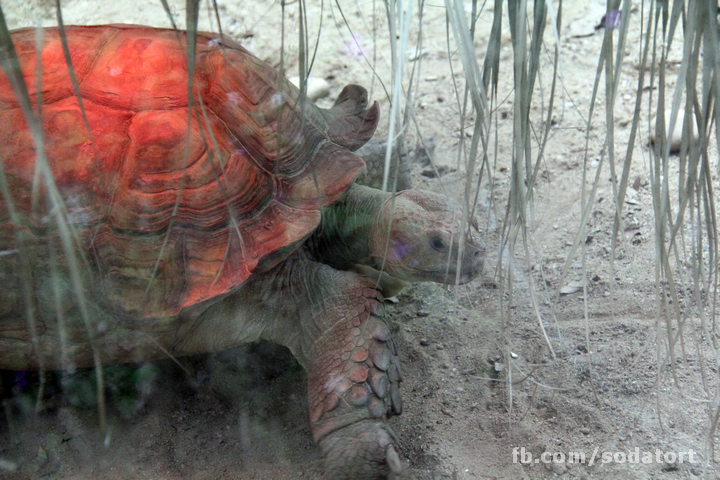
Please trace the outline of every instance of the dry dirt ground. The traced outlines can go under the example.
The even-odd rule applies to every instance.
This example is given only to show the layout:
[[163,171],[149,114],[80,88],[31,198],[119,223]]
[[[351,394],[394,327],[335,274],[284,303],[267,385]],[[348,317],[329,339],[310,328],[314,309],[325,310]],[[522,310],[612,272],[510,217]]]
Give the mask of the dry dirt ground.
[[[704,471],[707,415],[697,384],[697,354],[693,349],[679,372],[682,390],[675,388],[655,321],[653,218],[648,182],[647,115],[635,151],[634,192],[625,207],[626,226],[611,279],[610,253],[613,205],[607,165],[589,224],[585,274],[577,257],[563,283],[587,281],[590,351],[586,350],[582,290],[559,297],[554,307],[555,321],[549,306],[578,225],[585,140],[585,125],[603,31],[593,29],[602,17],[604,1],[566,1],[561,32],[564,83],[535,195],[534,251],[528,260],[522,253],[501,267],[515,279],[512,299],[498,285],[499,234],[509,191],[512,123],[512,52],[508,33],[503,37],[500,103],[498,107],[498,148],[490,153],[495,187],[484,186],[481,202],[481,224],[487,235],[488,253],[484,278],[457,289],[428,284],[409,286],[387,310],[387,319],[398,343],[404,372],[404,414],[391,420],[400,437],[402,454],[408,459],[412,479],[610,478],[614,479],[715,478],[714,464]],[[143,365],[110,367],[107,374],[110,433],[105,440],[99,434],[90,373],[51,378],[44,410],[34,416],[32,396],[37,380],[32,374],[4,376],[20,393],[6,402],[7,421],[0,421],[0,478],[287,479],[322,477],[320,456],[311,439],[305,395],[305,374],[288,352],[267,343],[185,360],[183,368],[168,360]],[[435,159],[444,174],[431,179],[420,165],[413,165],[415,187],[462,193],[464,172],[456,166],[461,135],[453,79],[462,89],[462,67],[454,51],[447,52],[445,12],[439,1],[426,3],[421,69],[414,108],[422,135],[435,137]],[[377,78],[356,47],[336,5],[319,12],[319,2],[308,2],[309,31],[314,35],[322,18],[322,36],[312,74],[330,82],[330,96],[319,103],[327,107],[346,83],[365,84],[382,104],[384,120],[379,133],[387,133],[388,102],[378,78],[389,88],[389,49],[383,4],[363,0],[341,3],[346,20],[370,62],[377,62]],[[263,59],[279,66],[281,21],[280,6],[271,2],[220,2],[220,14],[226,31]],[[122,22],[168,26],[160,3],[69,1],[63,3],[66,24]],[[641,12],[630,14],[630,34],[616,112],[616,151],[625,151],[635,97]],[[694,452],[695,461],[657,463],[601,462],[601,452],[633,452]],[[539,457],[540,453],[598,452],[595,464],[524,464],[513,461],[516,446]],[[12,27],[35,24],[38,13],[47,26],[55,20],[32,4],[1,3]],[[598,165],[605,131],[602,94],[589,139],[588,166],[592,175]],[[297,2],[287,6],[285,67],[296,68]],[[488,9],[479,16],[477,50],[484,53],[493,14]],[[554,349],[555,359],[544,341],[530,296],[531,280],[538,291],[539,310]],[[547,96],[551,71],[548,56],[543,56],[543,94]],[[542,124],[539,100],[531,118],[538,125]],[[411,67],[418,57],[413,46],[408,53]],[[372,28],[373,14],[381,24],[375,33]],[[500,307],[511,302],[503,321]],[[511,391],[506,386],[510,373],[514,384]]]

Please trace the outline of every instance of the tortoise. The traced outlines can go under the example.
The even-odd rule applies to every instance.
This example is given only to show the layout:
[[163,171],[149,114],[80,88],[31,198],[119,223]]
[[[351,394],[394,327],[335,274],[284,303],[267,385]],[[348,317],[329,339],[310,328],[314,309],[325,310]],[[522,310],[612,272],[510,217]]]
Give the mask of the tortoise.
[[367,91],[358,85],[346,85],[330,110],[309,104],[283,76],[230,39],[211,33],[197,33],[192,92],[189,96],[185,32],[140,26],[111,25],[64,28],[76,83],[72,83],[57,28],[43,29],[42,52],[36,52],[36,29],[13,31],[12,39],[29,97],[42,130],[42,144],[21,107],[22,91],[0,74],[0,293],[0,370],[67,369],[221,351],[243,343],[267,340],[287,346],[308,373],[308,402],[312,434],[323,455],[327,477],[335,479],[383,478],[403,470],[396,437],[386,419],[402,410],[399,388],[402,377],[390,331],[382,317],[383,294],[393,279],[450,283],[471,281],[482,269],[484,247],[478,231],[462,234],[456,205],[431,192],[387,193],[353,183],[365,165],[353,151],[373,136],[379,118],[378,103],[368,106]]

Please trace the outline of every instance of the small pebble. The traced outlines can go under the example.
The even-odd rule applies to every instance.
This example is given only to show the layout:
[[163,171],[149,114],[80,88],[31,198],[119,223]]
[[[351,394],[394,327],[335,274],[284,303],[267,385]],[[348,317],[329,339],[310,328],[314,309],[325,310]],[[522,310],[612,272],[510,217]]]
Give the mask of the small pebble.
[[[309,99],[314,102],[329,95],[330,91],[330,84],[324,79],[316,77],[309,77],[307,80],[307,94]],[[300,82],[299,77],[295,76],[290,78],[289,81],[299,88]]]
[[16,471],[18,466],[16,463],[11,461],[0,458],[0,472],[4,471],[11,472],[11,473]]
[[632,186],[638,192],[642,185],[642,179],[640,175],[636,176]]
[[[673,134],[669,140],[671,153],[676,153],[680,151],[684,118],[684,110],[681,109],[678,113],[675,126],[673,130]],[[665,112],[665,128],[668,129],[671,118],[671,109],[667,109]],[[655,130],[656,118],[653,118],[652,123],[651,143],[655,143]],[[692,123],[693,137],[697,139],[697,127],[694,121]]]
[[423,338],[424,339],[421,339],[419,343],[420,343],[421,346],[429,346],[429,341],[427,339]]
[[567,467],[563,464],[552,462],[554,463],[545,463],[545,468],[551,472],[556,476],[560,476],[564,475],[567,471]]

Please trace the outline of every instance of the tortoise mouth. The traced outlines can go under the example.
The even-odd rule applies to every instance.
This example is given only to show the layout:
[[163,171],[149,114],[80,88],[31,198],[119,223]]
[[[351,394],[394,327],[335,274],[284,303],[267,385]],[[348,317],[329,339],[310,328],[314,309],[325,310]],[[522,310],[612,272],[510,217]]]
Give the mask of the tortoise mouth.
[[470,267],[464,268],[460,271],[460,276],[457,275],[457,270],[452,268],[447,270],[440,271],[434,270],[413,270],[414,276],[418,281],[432,281],[438,283],[450,285],[456,284],[456,280],[459,285],[469,283],[479,276],[483,269],[483,262],[479,262],[479,264],[475,264]]
[[392,261],[388,258],[386,262],[383,262],[378,259],[376,269],[385,271],[390,275],[402,280],[412,282],[421,282],[428,281],[448,285],[469,283],[480,275],[484,266],[484,253],[482,249],[476,249],[472,256],[463,258],[458,275],[456,259],[444,260],[441,264],[426,268],[430,265],[424,265],[420,262],[415,262],[415,265],[408,265],[407,262],[396,262]]

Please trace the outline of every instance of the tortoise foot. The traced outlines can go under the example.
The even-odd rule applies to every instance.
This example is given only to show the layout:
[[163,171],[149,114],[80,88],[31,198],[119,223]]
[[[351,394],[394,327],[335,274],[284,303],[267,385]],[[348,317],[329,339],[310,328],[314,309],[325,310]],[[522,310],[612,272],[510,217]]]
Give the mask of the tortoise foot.
[[325,470],[327,479],[367,480],[404,478],[406,469],[396,449],[398,442],[397,438],[391,426],[383,420],[366,419],[362,421],[349,425],[326,436],[320,443],[325,461]]

